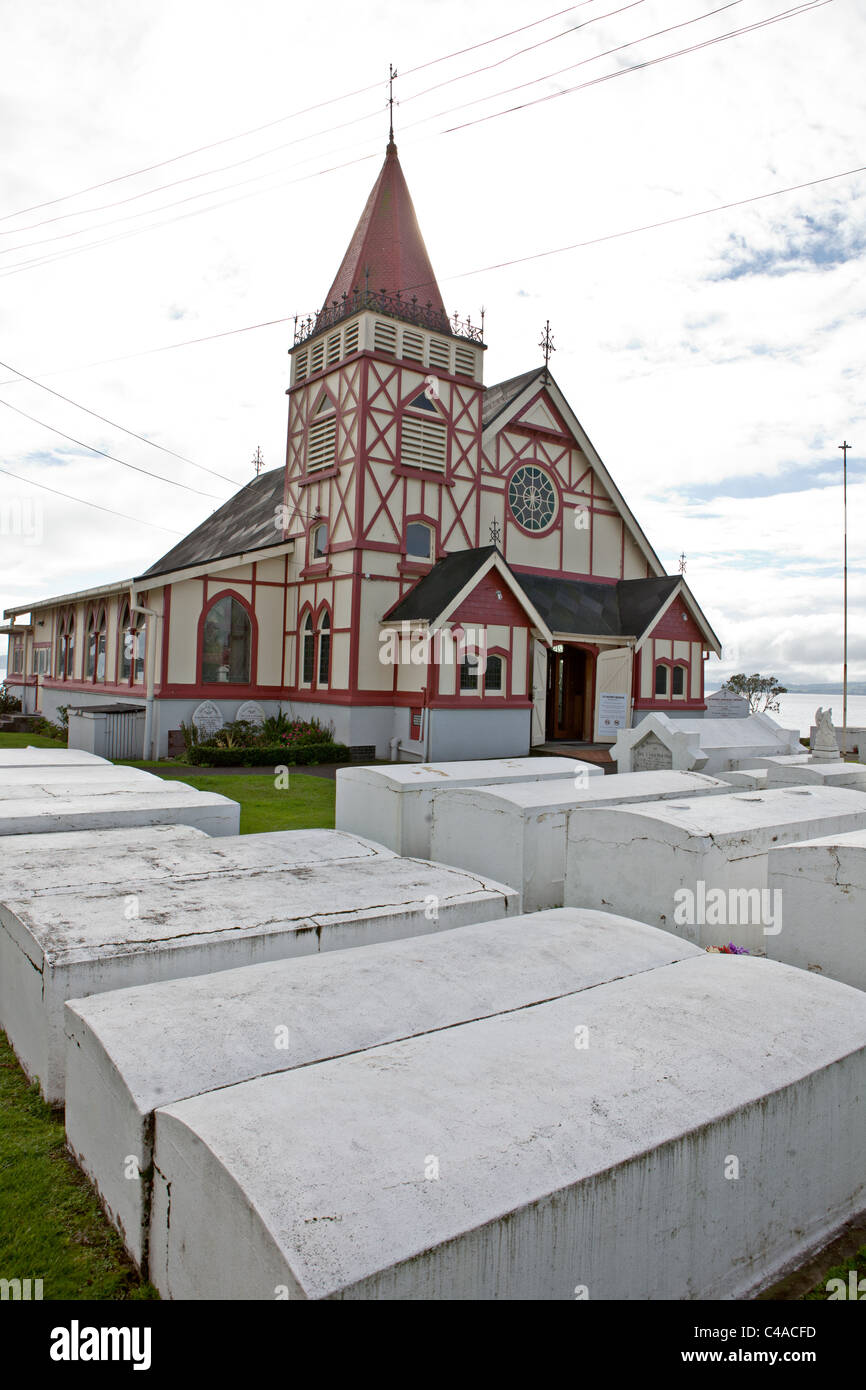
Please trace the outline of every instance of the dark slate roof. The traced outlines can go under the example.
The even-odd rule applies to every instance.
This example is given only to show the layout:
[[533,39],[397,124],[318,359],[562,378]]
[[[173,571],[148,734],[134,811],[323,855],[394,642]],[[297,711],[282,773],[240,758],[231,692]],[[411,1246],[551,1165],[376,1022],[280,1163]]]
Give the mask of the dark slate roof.
[[640,637],[679,582],[679,577],[663,576],[657,578],[622,581],[613,584],[541,575],[530,571],[514,570],[515,575],[531,602],[553,632],[583,634],[607,637]]
[[162,574],[281,543],[282,533],[274,524],[275,508],[284,501],[285,469],[280,467],[263,473],[233,496],[138,578]]
[[482,402],[482,422],[484,429],[536,378],[542,376],[543,368],[537,368],[492,386],[484,390]]
[[433,621],[450,603],[495,551],[494,546],[454,552],[436,563],[431,570],[416,583],[410,591],[401,598],[385,616],[388,621]]

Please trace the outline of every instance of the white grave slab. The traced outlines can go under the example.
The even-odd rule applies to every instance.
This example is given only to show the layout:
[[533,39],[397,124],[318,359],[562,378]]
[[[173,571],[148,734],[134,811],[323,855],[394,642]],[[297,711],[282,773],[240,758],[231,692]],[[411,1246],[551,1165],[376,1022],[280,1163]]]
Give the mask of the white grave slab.
[[716,718],[744,718],[749,716],[750,708],[748,699],[730,690],[721,689],[706,695],[705,701],[707,717]]
[[866,828],[844,834],[833,835],[770,851],[767,877],[771,891],[780,893],[783,909],[783,929],[779,935],[767,939],[767,955],[806,970],[816,971],[866,992]]
[[134,790],[101,790],[90,788],[80,794],[77,788],[70,787],[68,795],[34,795],[30,798],[0,797],[0,837],[171,824],[191,825],[212,836],[236,836],[239,830],[240,806],[226,797],[210,792],[201,792],[180,782],[157,779],[162,785],[158,790],[137,784]]
[[585,778],[604,776],[602,768],[586,762],[557,757],[522,758],[341,768],[336,772],[336,828],[367,836],[401,854],[429,858],[433,796],[443,787],[492,785],[509,782],[531,782],[581,776]]
[[122,884],[125,894],[143,885],[168,879],[211,878],[221,873],[236,873],[241,870],[272,871],[298,865],[394,858],[393,852],[359,837],[328,829],[308,829],[214,838],[193,827],[169,824],[132,829],[106,830],[10,837],[0,845],[0,900],[27,898],[49,894],[72,894],[87,888]]
[[224,726],[225,720],[220,708],[213,702],[209,700],[200,703],[192,713],[191,721],[203,739],[216,733]]
[[111,766],[108,760],[84,751],[61,748],[56,749],[28,746],[24,748],[8,748],[0,749],[0,774],[7,768],[20,767],[44,768],[51,766],[73,767],[82,766]]
[[851,790],[816,787],[791,788],[603,809],[577,809],[569,815],[565,896],[566,904],[593,907],[636,917],[703,945],[720,945],[731,941],[750,950],[765,950],[767,935],[778,929],[773,900],[759,891],[767,889],[767,855],[771,848],[866,826],[866,794]]
[[740,769],[726,771],[720,775],[720,779],[727,783],[733,788],[741,790],[766,790],[768,786],[768,770],[764,768],[756,768],[748,770]]
[[743,765],[748,758],[750,766],[758,757],[802,751],[798,731],[782,729],[769,715],[760,714],[738,719],[724,718],[676,718],[653,712],[630,729],[621,731],[611,751],[619,772],[668,768],[676,770],[699,770],[711,775],[718,775],[729,768]]
[[[828,1240],[864,1203],[866,995],[767,960],[701,955],[544,1004],[271,1076],[160,1108],[155,1115],[155,1183],[150,1275],[162,1296],[180,1299],[573,1300],[580,1285],[592,1300],[748,1299]],[[725,1179],[726,1156],[740,1160],[742,1181]],[[576,1029],[586,1029],[587,1047],[575,1047]]]
[[577,806],[628,804],[678,797],[730,793],[728,784],[700,773],[664,771],[606,775],[599,777],[451,789],[438,792],[434,799],[430,847],[431,859],[502,879],[503,874],[521,893],[524,913],[562,906],[566,863],[566,829],[569,812]]
[[[153,1112],[157,1107],[280,1070],[288,1070],[596,987],[600,983],[699,954],[698,949],[664,932],[606,914],[577,909],[561,909],[371,946],[357,952],[334,952],[92,996],[66,1005],[67,1066],[66,1123],[68,1141],[139,1266],[144,1263],[151,1182]],[[130,1154],[137,1160],[141,1181],[126,1178]]]
[[767,784],[771,787],[794,785],[816,785],[840,787],[866,791],[866,765],[856,763],[839,761],[808,763],[791,763],[781,760],[767,760]]
[[263,708],[257,701],[246,701],[238,709],[235,716],[236,721],[244,721],[254,725],[260,726],[264,723],[265,713]]
[[108,764],[104,767],[47,767],[36,769],[17,767],[0,770],[0,800],[31,800],[39,796],[49,799],[61,799],[73,796],[82,797],[114,790],[121,791],[159,792],[167,784],[164,780],[144,770]]
[[68,999],[141,984],[406,937],[515,914],[520,903],[514,890],[464,872],[396,856],[292,867],[272,871],[248,870],[195,879],[181,879],[0,902],[0,1020],[26,1072],[39,1080],[47,1101],[62,1103],[64,1080],[63,1003]]

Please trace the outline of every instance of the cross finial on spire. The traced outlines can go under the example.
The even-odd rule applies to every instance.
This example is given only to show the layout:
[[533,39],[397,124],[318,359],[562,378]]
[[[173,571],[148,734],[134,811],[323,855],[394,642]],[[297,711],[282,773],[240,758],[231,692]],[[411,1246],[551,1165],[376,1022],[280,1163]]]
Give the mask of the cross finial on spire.
[[682,552],[679,561],[679,573],[684,576],[687,566],[686,556],[684,552]]
[[393,64],[389,63],[389,147],[394,146],[393,106],[394,106],[393,85],[394,80],[398,75],[397,71]]
[[546,384],[548,377],[548,371],[550,355],[556,350],[554,344],[553,338],[550,331],[550,323],[547,319],[542,335],[538,345],[543,349],[545,368],[545,374],[544,378]]
[[257,446],[256,453],[251,462],[255,469],[257,478],[265,465],[265,463],[261,451],[260,446]]

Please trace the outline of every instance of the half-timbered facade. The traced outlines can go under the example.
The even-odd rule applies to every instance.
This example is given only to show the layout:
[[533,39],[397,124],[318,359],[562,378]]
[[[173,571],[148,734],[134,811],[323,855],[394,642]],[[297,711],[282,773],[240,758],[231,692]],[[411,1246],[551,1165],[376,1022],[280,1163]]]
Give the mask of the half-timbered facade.
[[9,684],[51,715],[59,704],[146,702],[154,747],[165,752],[169,735],[207,699],[229,720],[251,699],[270,712],[280,706],[330,722],[339,740],[378,756],[422,759],[517,754],[545,741],[605,741],[651,709],[694,714],[704,710],[704,662],[720,645],[681,576],[668,576],[546,366],[484,389],[481,328],[448,317],[420,232],[393,142],[321,312],[297,326],[291,356],[286,464],[249,484],[140,577],[11,611]]

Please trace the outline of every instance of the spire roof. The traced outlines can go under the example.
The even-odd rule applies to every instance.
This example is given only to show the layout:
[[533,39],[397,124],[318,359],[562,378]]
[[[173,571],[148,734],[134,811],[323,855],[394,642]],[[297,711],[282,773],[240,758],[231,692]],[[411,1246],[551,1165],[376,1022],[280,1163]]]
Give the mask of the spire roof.
[[423,307],[429,301],[433,311],[446,316],[442,298],[418,224],[413,204],[398,157],[396,144],[391,139],[387,147],[385,161],[371,192],[334,281],[325,300],[325,307],[358,289],[393,296],[400,292],[404,300],[410,301],[414,295]]

